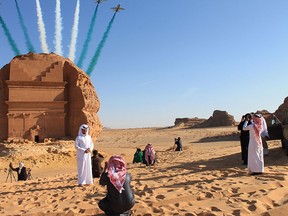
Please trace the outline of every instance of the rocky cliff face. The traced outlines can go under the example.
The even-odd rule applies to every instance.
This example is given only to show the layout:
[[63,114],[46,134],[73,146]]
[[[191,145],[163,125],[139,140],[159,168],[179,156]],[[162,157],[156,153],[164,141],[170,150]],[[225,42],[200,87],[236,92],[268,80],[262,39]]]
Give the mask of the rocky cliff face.
[[176,118],[174,124],[174,126],[179,127],[183,126],[186,127],[193,127],[198,125],[206,120],[207,119],[201,119],[196,117],[194,118]]
[[283,104],[281,104],[275,112],[274,114],[276,115],[276,116],[282,123],[287,124],[288,124],[288,98],[287,96],[284,100]]
[[235,120],[233,116],[228,114],[226,111],[215,110],[210,118],[201,124],[200,124],[196,127],[209,127],[226,126],[232,126],[236,124]]
[[45,54],[27,53],[29,54],[14,57],[12,61],[0,70],[0,122],[1,126],[0,135],[1,140],[13,137],[28,139],[32,132],[34,136],[43,140],[43,138],[63,138],[63,137],[75,139],[78,133],[79,126],[84,123],[90,125],[90,135],[95,139],[100,133],[102,126],[97,114],[100,107],[100,103],[92,83],[88,75],[68,59],[53,53],[49,54]]

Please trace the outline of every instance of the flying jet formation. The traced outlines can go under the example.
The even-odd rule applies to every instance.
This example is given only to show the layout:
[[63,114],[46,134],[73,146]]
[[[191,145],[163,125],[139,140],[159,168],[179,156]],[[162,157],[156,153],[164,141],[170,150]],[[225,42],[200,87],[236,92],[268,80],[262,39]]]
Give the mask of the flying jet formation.
[[121,10],[125,10],[125,9],[120,7],[120,5],[119,3],[116,7],[110,8],[113,10],[117,13],[118,12]]

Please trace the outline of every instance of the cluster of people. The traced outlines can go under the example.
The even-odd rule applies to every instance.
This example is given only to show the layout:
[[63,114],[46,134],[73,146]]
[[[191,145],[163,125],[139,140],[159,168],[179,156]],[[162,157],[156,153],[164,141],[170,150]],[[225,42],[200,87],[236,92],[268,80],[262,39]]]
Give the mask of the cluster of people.
[[152,144],[150,143],[148,143],[143,151],[142,152],[141,148],[137,148],[133,158],[133,163],[142,163],[147,165],[145,166],[149,166],[154,165],[157,159],[155,150]]
[[263,116],[259,113],[248,113],[243,115],[240,123],[238,126],[238,130],[241,130],[240,137],[241,148],[241,152],[243,164],[247,166],[249,174],[255,175],[264,173],[264,155],[268,155],[268,146],[266,140],[269,136],[266,122]]
[[[98,205],[101,210],[105,212],[106,215],[130,215],[131,210],[135,203],[134,195],[130,185],[131,179],[131,174],[127,173],[126,164],[124,160],[121,156],[115,155],[110,158],[105,164],[104,169],[101,167],[101,163],[105,158],[96,150],[92,150],[94,149],[94,145],[91,137],[88,133],[89,129],[88,125],[82,124],[79,129],[78,135],[75,141],[76,154],[77,158],[78,182],[79,186],[89,185],[93,184],[93,178],[100,177],[99,184],[107,187],[107,193],[106,197],[99,201]],[[93,156],[90,154],[93,153]]]

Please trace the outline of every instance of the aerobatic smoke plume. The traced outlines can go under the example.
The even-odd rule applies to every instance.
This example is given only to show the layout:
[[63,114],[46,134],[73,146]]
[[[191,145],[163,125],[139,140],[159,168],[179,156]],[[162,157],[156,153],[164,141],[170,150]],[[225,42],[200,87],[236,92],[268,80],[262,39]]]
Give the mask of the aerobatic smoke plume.
[[86,72],[88,76],[89,75],[90,76],[95,66],[96,65],[102,50],[109,35],[109,33],[112,27],[116,14],[115,12],[114,14],[108,25],[106,30],[99,44],[88,68]]
[[62,31],[63,27],[62,25],[61,8],[61,2],[60,0],[56,0],[55,17],[55,38],[54,42],[55,44],[55,53],[56,53],[62,56]]
[[91,20],[87,35],[87,36],[84,43],[79,59],[77,64],[79,68],[82,68],[83,62],[87,54],[88,49],[90,41],[91,41],[92,33],[93,35],[93,30],[94,28],[97,15],[98,8],[99,4],[97,4],[97,5],[94,12],[93,16]]
[[37,21],[39,33],[40,33],[40,40],[41,46],[43,53],[49,53],[49,50],[48,45],[46,41],[46,34],[45,25],[43,20],[41,6],[39,0],[36,0],[36,8],[38,21]]
[[3,29],[4,33],[6,36],[8,40],[9,44],[14,52],[15,55],[19,55],[20,53],[19,49],[17,47],[15,42],[12,37],[8,28],[7,27],[7,26],[1,16],[0,14],[0,23]]
[[29,37],[27,29],[24,23],[24,20],[22,14],[18,5],[18,4],[17,0],[15,0],[17,12],[18,14],[18,16],[20,23],[22,29],[25,37],[26,43],[27,48],[29,52],[35,52],[35,50],[33,46]]
[[77,0],[75,11],[74,17],[74,21],[72,29],[71,37],[71,41],[70,45],[69,54],[68,58],[72,61],[74,62],[76,49],[76,45],[78,33],[79,20],[80,4],[80,0]]

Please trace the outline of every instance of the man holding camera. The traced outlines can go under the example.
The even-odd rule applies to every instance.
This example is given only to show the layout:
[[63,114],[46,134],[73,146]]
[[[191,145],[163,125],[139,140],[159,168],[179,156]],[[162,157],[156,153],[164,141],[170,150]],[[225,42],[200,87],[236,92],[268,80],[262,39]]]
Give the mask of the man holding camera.
[[247,165],[248,158],[248,154],[249,136],[249,131],[245,131],[243,130],[243,126],[245,121],[248,121],[248,125],[250,125],[252,123],[251,120],[251,115],[252,114],[248,113],[244,115],[243,114],[240,124],[238,126],[238,130],[242,131],[240,133],[240,134],[241,154],[243,162],[243,165]]
[[20,162],[19,165],[19,167],[15,168],[14,169],[12,163],[9,164],[9,168],[12,170],[17,172],[18,177],[18,181],[26,181],[28,176],[27,173],[26,167],[25,167],[23,162]]
[[182,147],[182,142],[180,137],[177,138],[179,139],[175,138],[175,143],[176,147],[175,151],[182,151],[183,150]]

